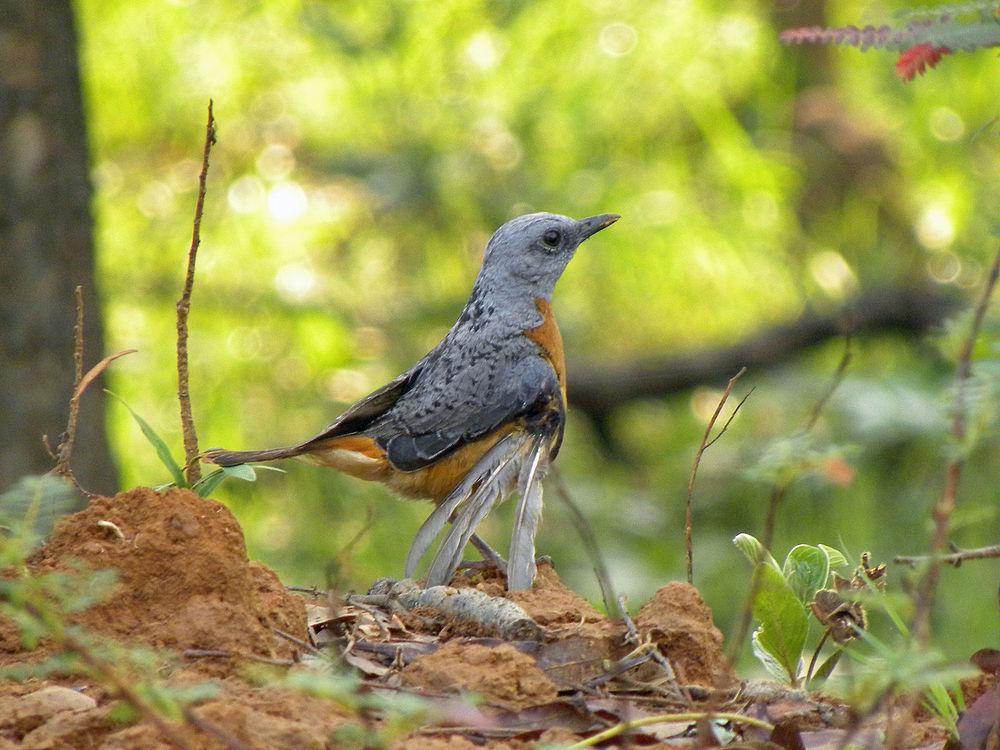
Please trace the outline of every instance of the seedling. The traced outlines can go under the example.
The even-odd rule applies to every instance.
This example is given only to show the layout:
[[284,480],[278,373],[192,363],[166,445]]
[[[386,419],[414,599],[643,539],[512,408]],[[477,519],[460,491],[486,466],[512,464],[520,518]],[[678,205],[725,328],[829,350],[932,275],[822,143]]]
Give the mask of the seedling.
[[105,392],[121,403],[129,412],[137,423],[146,439],[154,448],[158,457],[170,474],[173,481],[154,487],[158,491],[173,487],[188,488],[202,497],[208,497],[226,479],[230,477],[250,482],[257,481],[256,468],[284,473],[280,468],[257,464],[247,464],[229,467],[221,467],[192,484],[188,482],[182,467],[174,458],[172,453],[166,443],[156,432],[149,423],[136,412],[123,399],[113,392],[106,390]]

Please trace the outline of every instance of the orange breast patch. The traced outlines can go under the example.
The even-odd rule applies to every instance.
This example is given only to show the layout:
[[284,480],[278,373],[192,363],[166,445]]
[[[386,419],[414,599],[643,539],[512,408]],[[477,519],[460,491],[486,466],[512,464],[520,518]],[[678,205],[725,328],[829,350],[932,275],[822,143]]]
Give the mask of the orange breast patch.
[[538,345],[555,371],[563,394],[563,399],[565,403],[566,393],[566,379],[565,356],[562,338],[549,302],[543,298],[536,298],[535,303],[536,307],[543,317],[543,324],[524,332],[524,336]]

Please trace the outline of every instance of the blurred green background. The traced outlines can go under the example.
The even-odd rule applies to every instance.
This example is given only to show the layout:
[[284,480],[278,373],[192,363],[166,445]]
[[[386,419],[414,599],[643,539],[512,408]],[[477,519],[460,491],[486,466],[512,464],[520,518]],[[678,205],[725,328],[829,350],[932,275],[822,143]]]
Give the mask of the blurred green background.
[[[555,306],[568,351],[571,407],[574,365],[622,364],[643,356],[692,354],[733,343],[812,311],[830,313],[865,290],[939,288],[971,301],[995,250],[1000,151],[997,100],[1000,72],[994,53],[957,54],[911,84],[895,78],[893,52],[783,48],[776,34],[791,25],[886,23],[900,3],[624,0],[276,2],[78,0],[83,72],[97,194],[98,265],[110,350],[140,349],[111,368],[111,386],[180,451],[174,368],[174,315],[189,241],[208,98],[213,97],[220,141],[213,151],[191,321],[192,394],[202,447],[259,448],[297,441],[314,434],[350,403],[407,368],[437,342],[461,311],[491,231],[511,216],[540,209],[577,216],[617,211],[623,220],[582,248],[555,292]],[[951,444],[947,436],[955,353],[969,317],[960,313],[931,336],[875,335],[854,341],[854,363],[807,442],[796,436],[832,376],[844,346],[838,338],[742,378],[735,396],[757,387],[726,435],[704,455],[695,492],[695,578],[724,631],[733,628],[750,571],[729,540],[742,530],[759,535],[773,478],[795,476],[777,525],[776,556],[800,541],[873,551],[876,561],[925,550]],[[635,608],[668,580],[683,578],[684,501],[690,462],[729,372],[717,372],[714,382],[670,396],[621,403],[598,432],[589,418],[572,410],[558,468],[600,540],[614,583]],[[243,522],[251,555],[274,567],[288,584],[365,587],[377,576],[401,574],[405,549],[430,506],[396,500],[381,488],[295,462],[253,484],[228,483],[217,494]],[[995,560],[944,570],[935,622],[938,644],[956,659],[1000,641]],[[1000,539],[994,392],[984,378],[975,391],[974,449],[962,484],[953,540],[966,548]],[[595,601],[600,599],[590,560],[551,489],[538,544],[569,584]],[[111,402],[113,441],[126,486],[166,482],[167,475],[124,408]],[[999,337],[995,313],[977,350],[977,373],[995,373]],[[484,536],[503,545],[510,521],[503,512],[485,525]],[[373,525],[348,555],[339,552],[363,527],[371,508]]]

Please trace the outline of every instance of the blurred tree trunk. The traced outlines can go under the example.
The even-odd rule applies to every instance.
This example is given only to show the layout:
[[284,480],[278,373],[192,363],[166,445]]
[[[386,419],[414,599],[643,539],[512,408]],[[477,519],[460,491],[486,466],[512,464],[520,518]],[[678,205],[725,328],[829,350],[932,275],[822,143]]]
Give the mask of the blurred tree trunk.
[[[73,381],[74,286],[83,285],[86,300],[85,369],[95,363],[103,352],[101,312],[95,292],[93,230],[87,147],[73,14],[69,0],[0,0],[0,490],[24,474],[45,472],[53,465],[40,440],[45,433],[55,447],[66,423]],[[100,382],[94,384],[82,401],[73,467],[83,487],[92,491],[112,491],[118,475],[108,447]]]

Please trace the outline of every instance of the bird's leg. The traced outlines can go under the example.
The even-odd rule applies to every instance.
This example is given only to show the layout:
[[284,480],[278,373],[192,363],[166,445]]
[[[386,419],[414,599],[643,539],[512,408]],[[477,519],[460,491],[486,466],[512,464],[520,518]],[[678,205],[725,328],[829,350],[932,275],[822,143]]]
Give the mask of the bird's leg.
[[[472,534],[470,541],[480,554],[487,565],[505,573],[507,569],[507,561],[484,540],[476,534]],[[462,567],[468,567],[463,563]]]

